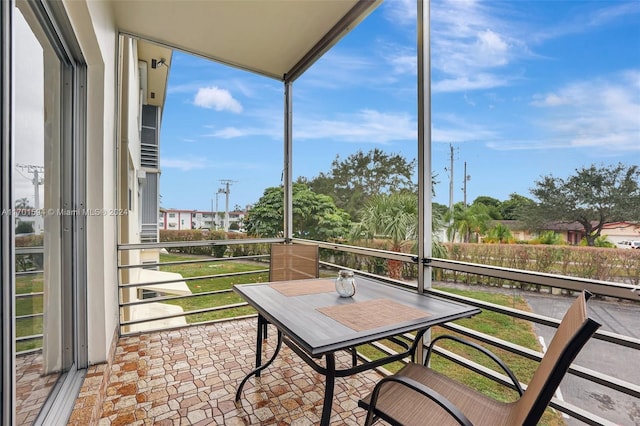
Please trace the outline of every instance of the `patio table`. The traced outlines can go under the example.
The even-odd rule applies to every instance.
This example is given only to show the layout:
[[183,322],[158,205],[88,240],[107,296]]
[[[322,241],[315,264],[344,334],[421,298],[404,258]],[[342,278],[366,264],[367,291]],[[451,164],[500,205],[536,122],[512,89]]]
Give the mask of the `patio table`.
[[[356,276],[357,292],[352,298],[341,298],[334,289],[335,280],[325,278],[252,284],[235,285],[233,289],[258,311],[255,367],[242,381],[237,389],[236,402],[240,400],[243,387],[250,377],[257,376],[276,359],[283,341],[298,355],[317,372],[326,376],[321,425],[329,425],[336,377],[344,377],[411,356],[412,360],[426,330],[435,325],[465,317],[470,317],[481,311],[477,308],[408,290],[377,280]],[[405,351],[377,360],[356,364],[356,359],[350,368],[336,369],[335,352],[374,341],[389,338],[402,345]],[[273,355],[266,363],[262,364],[262,344],[267,322],[277,327],[277,344]],[[393,336],[415,331],[417,333],[411,346]],[[324,357],[324,366],[317,361]]]

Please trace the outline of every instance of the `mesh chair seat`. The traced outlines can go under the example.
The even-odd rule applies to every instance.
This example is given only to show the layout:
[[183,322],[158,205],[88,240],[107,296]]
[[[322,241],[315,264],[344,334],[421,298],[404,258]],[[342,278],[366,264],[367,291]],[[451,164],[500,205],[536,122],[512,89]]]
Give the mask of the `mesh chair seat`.
[[272,244],[270,258],[270,281],[284,281],[317,278],[319,275],[319,258],[317,245],[281,244]]
[[[502,425],[536,425],[576,356],[600,325],[587,315],[586,302],[591,294],[585,291],[579,296],[566,313],[527,388],[519,399],[512,403],[503,403],[492,399],[424,365],[411,363],[394,375],[383,379],[376,385],[372,394],[359,401],[359,405],[368,410],[367,425],[371,424],[375,417],[381,417],[394,425],[417,426],[433,425],[442,426],[452,424],[497,426]],[[518,387],[517,379],[506,365],[486,349],[460,338],[455,338],[460,342],[475,347],[499,362]],[[427,361],[433,349],[430,345],[427,357]]]
[[[513,426],[510,417],[515,407],[514,403],[505,403],[497,401],[482,394],[433,370],[418,364],[409,363],[399,371],[397,375],[410,378],[429,387],[446,398],[466,415],[474,425],[499,426]],[[437,404],[424,398],[424,396],[398,383],[391,382],[382,387],[376,405],[379,415],[389,421],[404,425],[424,425],[431,424],[440,426],[459,425],[459,423]],[[369,405],[371,394],[363,400],[361,405]]]

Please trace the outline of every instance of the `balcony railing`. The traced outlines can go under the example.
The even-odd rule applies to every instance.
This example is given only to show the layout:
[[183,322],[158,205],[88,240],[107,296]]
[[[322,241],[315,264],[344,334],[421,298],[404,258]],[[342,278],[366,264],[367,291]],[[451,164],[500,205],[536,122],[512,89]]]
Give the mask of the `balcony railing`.
[[[41,323],[44,316],[43,310],[41,304],[36,302],[43,300],[44,294],[43,290],[35,290],[29,286],[25,286],[30,291],[15,294],[15,304],[18,311],[15,315],[18,332],[15,340],[16,344],[16,355],[24,355],[33,352],[38,352],[42,349],[43,330],[34,324]],[[40,262],[32,262],[32,257],[37,257],[41,258],[44,254],[44,247],[40,246],[34,247],[16,247],[15,251],[17,268],[16,277],[17,280],[42,280],[44,272],[38,264]],[[23,304],[29,305],[30,309],[20,309]],[[20,327],[21,324],[27,324],[27,327]]]
[[[118,246],[120,258],[135,259],[142,250],[147,253],[154,250],[175,250],[179,260],[161,260],[157,262],[121,263],[119,269],[121,336],[178,327],[244,318],[255,314],[245,302],[233,293],[232,284],[264,281],[268,280],[268,244],[285,241],[281,239],[249,239],[245,240],[219,240],[209,241],[129,244]],[[353,246],[294,239],[295,244],[317,244],[321,250],[321,268],[328,275],[333,275],[332,270],[346,268],[335,260],[347,257],[359,260],[359,274],[371,276],[408,289],[417,290],[416,282],[395,280],[363,270],[362,265],[371,265],[378,261],[394,260],[403,262],[408,270],[425,268],[425,274],[435,274],[438,270],[441,276],[458,273],[500,279],[510,286],[528,284],[548,293],[556,291],[575,292],[585,289],[601,297],[628,301],[633,308],[639,309],[640,292],[631,284],[602,281],[498,267],[443,259],[426,259],[422,262],[414,255]],[[629,407],[640,397],[640,385],[606,373],[612,370],[604,365],[599,371],[573,364],[568,375],[580,378],[601,389],[605,394],[614,393],[630,400]],[[427,293],[479,307],[484,311],[496,313],[542,326],[558,327],[558,319],[504,306],[498,305],[432,288],[426,288]],[[455,323],[447,323],[444,328],[476,340],[494,349],[499,349],[539,363],[543,353]],[[550,406],[570,417],[594,425],[616,424],[588,404],[577,406],[560,398],[554,398]],[[610,352],[624,351],[629,353],[628,359],[640,359],[640,339],[601,329],[594,335],[594,339],[612,345]],[[437,352],[448,360],[462,365],[498,383],[511,387],[508,380],[501,375],[453,352],[442,349]],[[227,262],[252,263],[246,271],[205,273],[201,271],[214,271]],[[173,267],[190,265],[202,272],[187,276],[171,275],[163,276],[162,272]],[[189,251],[210,252],[216,246],[226,246],[231,257],[215,257],[204,254],[179,257]],[[200,282],[209,284],[218,281],[217,288],[194,292],[179,293],[181,288],[196,287]],[[375,342],[368,346],[382,353],[394,353],[393,345],[383,342]],[[154,281],[153,274],[140,277],[139,271],[150,266],[160,273]],[[160,305],[172,306],[166,313],[157,314],[163,310],[139,308]],[[190,302],[208,300],[206,308]],[[400,336],[406,340],[413,340],[413,335]],[[370,356],[361,352],[362,359]]]

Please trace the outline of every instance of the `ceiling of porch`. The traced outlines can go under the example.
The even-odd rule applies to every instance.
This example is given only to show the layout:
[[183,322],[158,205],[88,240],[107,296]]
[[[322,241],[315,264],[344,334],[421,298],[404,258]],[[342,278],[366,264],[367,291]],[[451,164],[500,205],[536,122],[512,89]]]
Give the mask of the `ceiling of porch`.
[[200,0],[158,1],[112,0],[116,23],[121,32],[159,43],[280,80],[293,80],[297,77],[380,4],[382,0],[238,0],[204,1]]

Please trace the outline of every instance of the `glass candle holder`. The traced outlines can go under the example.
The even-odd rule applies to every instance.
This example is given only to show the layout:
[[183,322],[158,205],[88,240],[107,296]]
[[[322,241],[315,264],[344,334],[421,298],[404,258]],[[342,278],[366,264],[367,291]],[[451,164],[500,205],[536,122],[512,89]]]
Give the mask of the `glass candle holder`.
[[351,297],[355,294],[356,290],[354,275],[353,271],[346,270],[342,270],[338,272],[338,277],[335,284],[336,290],[340,297]]

